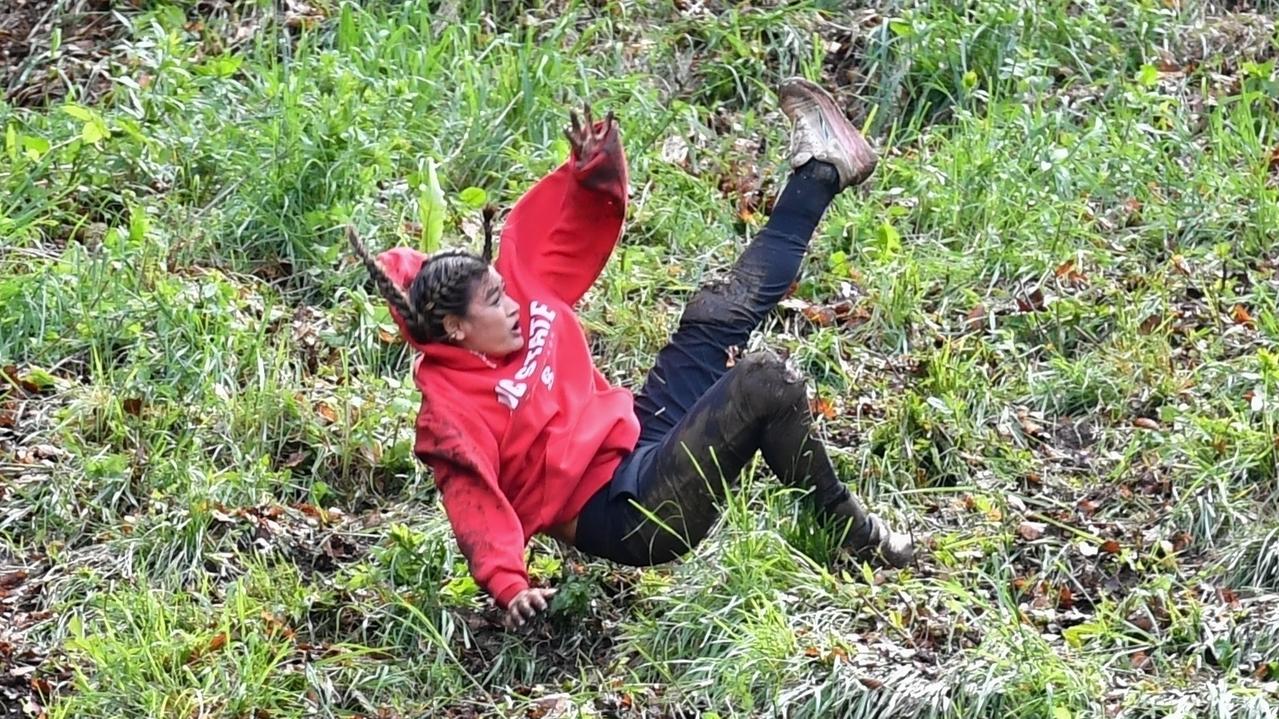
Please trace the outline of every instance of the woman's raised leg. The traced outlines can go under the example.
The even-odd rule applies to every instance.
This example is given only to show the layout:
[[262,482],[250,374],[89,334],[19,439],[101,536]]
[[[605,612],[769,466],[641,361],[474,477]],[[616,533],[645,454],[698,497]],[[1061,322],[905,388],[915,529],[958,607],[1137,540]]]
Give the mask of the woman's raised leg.
[[644,386],[635,401],[641,425],[640,446],[658,441],[674,428],[696,401],[726,373],[730,348],[744,346],[750,334],[793,284],[810,240],[831,200],[844,188],[860,183],[871,174],[877,161],[874,152],[827,93],[806,80],[791,79],[778,90],[782,109],[794,122],[789,163],[796,169],[780,196],[764,229],[751,241],[732,268],[727,279],[701,288],[687,303],[671,341],[660,351]]

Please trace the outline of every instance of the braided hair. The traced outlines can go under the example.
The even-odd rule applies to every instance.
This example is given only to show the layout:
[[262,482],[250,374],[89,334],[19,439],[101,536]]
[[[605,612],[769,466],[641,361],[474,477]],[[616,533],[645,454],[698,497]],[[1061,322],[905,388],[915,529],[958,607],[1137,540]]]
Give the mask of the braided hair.
[[449,315],[466,316],[476,288],[488,271],[492,255],[493,238],[492,221],[497,209],[490,204],[483,210],[484,245],[483,254],[478,256],[464,249],[447,249],[431,255],[417,273],[407,292],[392,280],[362,242],[353,227],[347,226],[347,238],[373,280],[379,292],[402,319],[411,339],[420,344],[449,340],[443,319]]

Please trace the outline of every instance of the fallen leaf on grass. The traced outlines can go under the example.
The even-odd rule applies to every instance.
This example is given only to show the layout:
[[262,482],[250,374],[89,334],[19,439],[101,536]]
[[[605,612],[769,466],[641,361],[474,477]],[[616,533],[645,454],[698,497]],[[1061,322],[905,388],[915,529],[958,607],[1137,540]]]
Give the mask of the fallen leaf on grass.
[[1231,314],[1232,320],[1237,324],[1243,325],[1251,328],[1255,328],[1255,321],[1246,307],[1241,304],[1236,304],[1232,309]]
[[315,404],[315,410],[318,415],[329,423],[336,423],[338,420],[338,415],[335,409],[326,403],[320,402]]
[[227,644],[228,638],[226,633],[222,632],[213,637],[206,648],[206,652],[212,652],[220,650]]
[[267,626],[268,634],[272,636],[281,636],[286,639],[292,639],[295,634],[294,630],[287,626],[284,621],[275,615],[265,611],[262,611],[260,616]]
[[974,327],[983,324],[988,314],[988,312],[984,304],[979,303],[972,308],[966,315],[966,324],[970,327]]
[[1039,539],[1043,534],[1046,528],[1046,524],[1030,521],[1023,521],[1019,526],[1017,530],[1018,534],[1026,541],[1033,541]]
[[1137,651],[1130,658],[1133,668],[1144,671],[1148,669],[1150,664],[1149,656],[1145,652]]
[[826,306],[809,304],[801,310],[806,319],[820,327],[827,327],[835,323],[836,317],[834,310],[830,307]]
[[0,576],[0,589],[11,589],[25,582],[28,577],[28,573],[22,570]]
[[1085,515],[1086,517],[1091,516],[1099,509],[1099,504],[1097,501],[1090,499],[1084,499],[1079,502],[1077,506],[1081,513]]
[[[38,677],[33,677],[29,679],[29,685],[34,693],[40,698],[42,702],[48,702],[53,696],[53,688],[51,683],[47,679]],[[38,716],[45,716],[43,712]]]
[[1056,268],[1054,273],[1056,277],[1076,286],[1086,284],[1088,280],[1087,276],[1075,268],[1075,260],[1071,259],[1063,263]]
[[1136,427],[1158,432],[1161,428],[1160,424],[1154,419],[1143,417],[1138,417],[1133,420],[1132,424]]
[[220,632],[212,637],[206,645],[193,651],[187,661],[187,664],[192,664],[198,661],[205,656],[218,651],[224,648],[228,641],[228,635],[224,632]]
[[1028,410],[1021,408],[1017,412],[1017,417],[1022,430],[1027,436],[1034,437],[1038,437],[1042,435],[1044,431],[1043,426],[1031,419]]
[[1164,318],[1158,314],[1152,314],[1145,319],[1139,326],[1139,332],[1144,335],[1148,335],[1155,331],[1163,322]]
[[1117,554],[1121,550],[1119,543],[1115,540],[1111,539],[1106,541],[1101,545],[1100,552],[1107,554]]
[[810,403],[811,410],[814,416],[821,416],[827,419],[834,419],[838,414],[832,402],[828,399],[819,396],[814,398]]
[[1074,599],[1072,590],[1068,586],[1063,586],[1059,589],[1058,596],[1058,608],[1062,610],[1069,610],[1073,608],[1074,604]]
[[316,520],[323,524],[327,524],[330,518],[329,514],[324,508],[308,503],[299,503],[295,508],[303,514]]
[[132,416],[140,416],[143,405],[141,398],[127,398],[122,401],[122,408],[125,413]]
[[306,452],[302,450],[296,450],[287,457],[281,465],[282,468],[293,468],[299,465],[307,456]]
[[1046,305],[1046,300],[1043,292],[1041,288],[1037,287],[1030,292],[1017,297],[1016,302],[1020,311],[1025,313],[1042,311]]

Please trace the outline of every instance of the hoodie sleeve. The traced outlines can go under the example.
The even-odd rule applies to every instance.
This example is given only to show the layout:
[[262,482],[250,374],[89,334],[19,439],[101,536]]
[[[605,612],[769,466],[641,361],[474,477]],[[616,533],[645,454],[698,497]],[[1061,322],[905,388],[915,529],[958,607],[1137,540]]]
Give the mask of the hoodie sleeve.
[[570,305],[575,304],[598,278],[621,235],[627,200],[628,172],[619,130],[615,124],[596,152],[579,167],[582,159],[575,156],[540,181],[518,201],[507,220],[502,234],[497,269],[505,278],[530,276]]
[[529,586],[524,557],[525,540],[522,523],[497,483],[497,444],[492,434],[472,413],[447,411],[424,399],[418,416],[415,455],[434,470],[436,483],[441,492],[445,510],[460,548],[477,583],[489,592],[501,607],[506,608],[514,597]]

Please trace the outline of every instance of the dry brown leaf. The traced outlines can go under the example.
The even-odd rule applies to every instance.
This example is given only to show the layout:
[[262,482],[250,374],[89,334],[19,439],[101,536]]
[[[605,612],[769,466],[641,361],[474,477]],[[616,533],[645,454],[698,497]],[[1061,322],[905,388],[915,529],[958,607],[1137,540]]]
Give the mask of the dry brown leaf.
[[837,416],[837,412],[833,404],[830,400],[819,396],[814,398],[810,403],[811,410],[814,416],[821,416],[827,419],[833,419]]
[[326,403],[320,402],[315,404],[315,410],[317,414],[329,423],[334,423],[338,421],[338,415],[335,409]]
[[122,401],[122,408],[125,413],[132,416],[138,416],[141,414],[143,403],[140,398],[127,398]]
[[822,305],[809,305],[801,310],[803,315],[811,322],[820,327],[827,327],[834,324],[836,317],[835,312],[831,307]]
[[1119,544],[1116,540],[1110,539],[1103,542],[1100,548],[1100,552],[1107,554],[1115,554],[1119,553],[1121,548]]
[[1148,669],[1150,664],[1149,656],[1144,651],[1137,651],[1130,658],[1133,668],[1144,671]]
[[207,651],[210,652],[218,651],[225,647],[229,638],[225,632],[221,632],[213,637],[210,641],[207,647]]
[[328,523],[330,518],[329,514],[324,508],[308,503],[299,503],[295,508],[303,514],[316,520],[322,523]]
[[1046,302],[1044,294],[1041,288],[1037,287],[1031,291],[1023,295],[1019,296],[1016,300],[1018,307],[1021,312],[1035,312],[1043,310],[1046,306]]
[[1075,259],[1070,259],[1058,266],[1055,270],[1055,276],[1073,285],[1081,285],[1087,283],[1087,276],[1076,269],[1075,263]]
[[1017,413],[1017,417],[1023,432],[1028,436],[1037,437],[1043,434],[1044,428],[1032,419],[1031,419],[1027,410],[1023,409],[1019,409]]
[[966,319],[966,323],[970,326],[976,326],[984,323],[988,313],[984,304],[979,303],[972,308],[967,314]]
[[1231,314],[1232,320],[1237,324],[1244,325],[1250,328],[1255,327],[1255,321],[1246,307],[1241,304],[1236,304],[1232,309]]
[[297,466],[305,459],[307,455],[305,451],[299,449],[290,454],[281,465],[282,468],[292,468]]
[[28,577],[28,573],[24,570],[20,570],[0,576],[0,589],[11,589],[25,582]]
[[1034,541],[1040,538],[1044,533],[1046,525],[1042,523],[1029,521],[1023,521],[1019,526],[1017,530],[1018,534],[1026,541]]
[[1058,596],[1058,600],[1057,605],[1060,610],[1068,610],[1074,607],[1074,599],[1072,590],[1068,586],[1063,586],[1059,589]]

